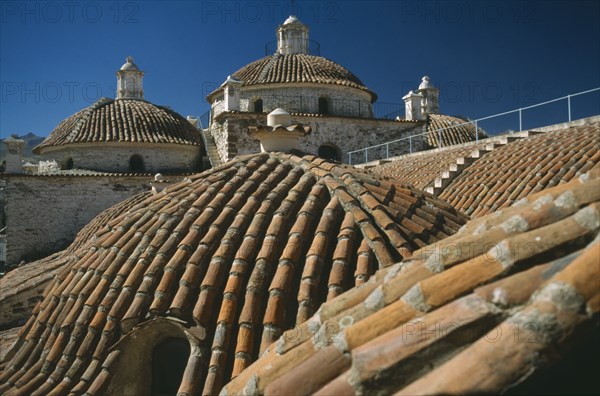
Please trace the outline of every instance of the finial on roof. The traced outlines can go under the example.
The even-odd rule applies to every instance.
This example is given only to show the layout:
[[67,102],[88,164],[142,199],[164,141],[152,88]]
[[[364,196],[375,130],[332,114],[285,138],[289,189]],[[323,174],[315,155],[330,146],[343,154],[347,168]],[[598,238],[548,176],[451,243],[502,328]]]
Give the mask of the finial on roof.
[[298,18],[295,15],[291,15],[285,20],[284,25],[293,23],[298,22],[300,22]]
[[134,59],[132,56],[127,56],[126,61],[128,63],[133,63]]
[[431,86],[430,82],[430,78],[428,76],[424,76],[420,85],[419,88],[420,89],[430,88]]

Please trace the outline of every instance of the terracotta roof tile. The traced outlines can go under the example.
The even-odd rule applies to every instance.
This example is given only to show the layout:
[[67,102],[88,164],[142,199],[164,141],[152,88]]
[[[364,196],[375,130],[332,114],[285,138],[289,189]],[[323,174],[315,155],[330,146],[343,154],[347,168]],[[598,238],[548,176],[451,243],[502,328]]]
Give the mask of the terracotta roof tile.
[[600,123],[593,122],[582,125],[568,127],[548,132],[537,132],[533,131],[487,139],[480,141],[407,155],[369,169],[374,173],[416,186],[438,195],[453,206],[473,216],[480,216],[511,205],[526,196],[570,180],[576,176],[586,172],[600,162]]
[[[225,386],[221,393],[225,395],[252,392],[259,394],[349,394],[361,393],[402,394],[499,393],[519,384],[532,374],[537,375],[568,351],[556,345],[575,339],[587,340],[597,336],[586,331],[600,309],[597,256],[600,245],[600,166],[589,173],[569,182],[530,196],[517,205],[472,221],[451,237],[414,252],[411,258],[403,262],[380,270],[366,283],[324,303],[317,314],[299,327],[286,333],[254,363]],[[524,332],[515,339],[515,325]],[[534,337],[526,343],[521,337]]]
[[166,107],[158,106],[142,100],[124,99],[115,100],[103,98],[91,106],[78,112],[61,122],[40,145],[32,150],[39,154],[44,148],[71,144],[84,143],[125,142],[132,143],[167,143],[189,145],[202,145],[200,133],[182,116]]
[[[170,317],[205,335],[207,353],[198,361],[191,359],[187,367],[196,374],[184,377],[181,389],[214,394],[226,381],[249,365],[285,331],[313,315],[322,303],[339,299],[343,292],[361,284],[366,285],[375,271],[410,255],[423,245],[412,240],[414,236],[432,243],[458,230],[466,221],[466,217],[430,195],[401,184],[380,180],[364,171],[325,162],[312,156],[301,157],[279,154],[260,154],[239,158],[222,166],[169,186],[161,194],[137,196],[103,213],[81,232],[66,256],[71,259],[51,284],[20,339],[21,345],[14,358],[2,366],[0,392],[48,393],[53,391],[98,393],[104,390],[114,372],[113,359],[119,360],[111,349],[119,338],[155,317]],[[312,170],[325,170],[323,177]]]
[[445,147],[475,141],[477,134],[479,139],[484,139],[488,137],[484,130],[478,127],[476,132],[474,125],[467,120],[456,117],[440,114],[429,114],[427,118],[427,130],[426,141],[429,147],[436,148]]
[[445,187],[439,196],[466,213],[473,216],[481,216],[510,205],[528,195],[568,181],[590,169],[600,162],[598,147],[600,147],[600,122],[587,125],[577,126],[541,134],[518,140],[495,150],[484,156],[465,169]]
[[[247,65],[235,72],[232,76],[243,82],[243,86],[249,86],[284,83],[313,83],[341,85],[360,89],[370,93],[373,102],[377,97],[375,93],[367,88],[358,77],[340,65],[328,59],[318,56],[303,54],[290,54],[284,55],[276,54],[262,58]],[[220,88],[209,95],[209,98],[223,90]]]
[[390,162],[379,165],[370,169],[375,173],[400,181],[411,184],[418,188],[423,189],[428,186],[432,185],[436,178],[440,177],[442,173],[457,163],[457,159],[467,157],[475,150],[480,150],[485,148],[490,142],[486,140],[479,143],[471,143],[455,146],[444,147],[436,150],[425,151],[408,155],[395,159]]

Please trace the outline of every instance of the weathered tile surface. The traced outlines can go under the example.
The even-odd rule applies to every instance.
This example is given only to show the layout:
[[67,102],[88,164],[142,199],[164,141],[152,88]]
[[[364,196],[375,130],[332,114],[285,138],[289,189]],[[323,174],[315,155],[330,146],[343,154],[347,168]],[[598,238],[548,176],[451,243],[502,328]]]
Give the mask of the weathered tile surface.
[[34,148],[34,152],[39,153],[44,148],[69,144],[84,143],[125,142],[132,143],[170,143],[201,146],[202,142],[199,132],[182,116],[168,108],[155,105],[143,100],[123,99],[116,100],[101,98],[98,102],[78,112],[61,122],[41,144]]
[[446,147],[469,142],[476,141],[476,139],[483,139],[487,138],[486,133],[479,127],[476,129],[474,125],[463,119],[447,115],[439,114],[429,114],[427,118],[427,129],[428,133],[426,139],[428,145],[433,148]]
[[466,217],[435,197],[403,184],[382,180],[353,167],[333,164],[312,156],[299,157],[289,154],[260,154],[240,158],[170,186],[159,194],[134,197],[104,212],[81,231],[73,245],[58,258],[71,261],[64,264],[21,333],[21,345],[13,359],[2,364],[0,392],[10,394],[84,393],[97,394],[107,388],[120,357],[114,345],[119,339],[156,318],[168,318],[198,334],[201,353],[189,361],[180,390],[213,394],[251,363],[285,331],[311,317],[325,301],[337,301],[343,293],[357,285],[366,284],[375,271],[406,258],[421,247],[450,236],[466,223]]
[[511,205],[520,199],[553,186],[567,182],[584,173],[600,162],[600,122],[592,124],[572,127],[536,135],[516,141],[492,151],[469,166],[444,189],[439,196],[457,208],[474,217],[481,216]]
[[501,393],[537,374],[568,353],[568,342],[574,340],[591,340],[598,319],[600,266],[598,262],[600,218],[600,165],[589,172],[564,184],[530,196],[515,206],[470,222],[453,236],[414,252],[410,259],[378,271],[369,282],[323,304],[318,313],[307,321],[307,325],[287,332],[258,360],[223,388],[222,394],[385,394],[440,394]]
[[233,76],[243,82],[243,86],[284,83],[309,83],[332,84],[358,88],[370,93],[375,100],[376,94],[367,88],[358,77],[337,63],[322,57],[299,53],[283,55],[276,53],[276,54],[262,58],[247,65],[235,72]]

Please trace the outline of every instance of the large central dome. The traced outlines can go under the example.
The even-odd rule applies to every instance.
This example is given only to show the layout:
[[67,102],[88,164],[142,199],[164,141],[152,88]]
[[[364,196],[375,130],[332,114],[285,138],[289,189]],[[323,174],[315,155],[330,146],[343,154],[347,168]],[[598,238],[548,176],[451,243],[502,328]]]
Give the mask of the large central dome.
[[[263,85],[272,84],[292,84],[297,86],[304,83],[313,84],[324,84],[342,86],[358,89],[368,93],[371,103],[377,99],[377,95],[369,89],[365,85],[357,76],[337,63],[323,57],[311,54],[309,49],[311,41],[308,35],[309,28],[301,22],[294,16],[290,16],[277,30],[277,49],[274,54],[262,58],[248,64],[229,76],[241,82],[243,87],[271,88]],[[206,97],[211,103],[224,89],[223,85]]]
[[323,57],[313,55],[296,53],[284,55],[277,53],[268,56],[255,61],[243,67],[234,73],[233,76],[243,82],[244,87],[265,84],[294,83],[314,83],[342,85],[367,91],[371,95],[373,102],[376,98],[376,94],[365,86],[357,76],[339,64]]

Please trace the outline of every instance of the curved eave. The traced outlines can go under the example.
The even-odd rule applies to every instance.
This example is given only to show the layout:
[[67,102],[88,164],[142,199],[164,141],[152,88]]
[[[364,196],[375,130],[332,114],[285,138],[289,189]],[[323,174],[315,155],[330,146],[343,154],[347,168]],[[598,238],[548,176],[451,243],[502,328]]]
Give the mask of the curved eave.
[[76,147],[92,147],[106,144],[115,145],[128,144],[131,146],[135,145],[140,147],[157,148],[157,146],[169,146],[202,147],[202,143],[196,142],[188,142],[184,143],[176,142],[152,142],[134,141],[112,140],[106,141],[98,141],[84,142],[60,144],[42,145],[41,144],[32,149],[32,153],[39,155],[52,151],[57,151],[65,148]]

